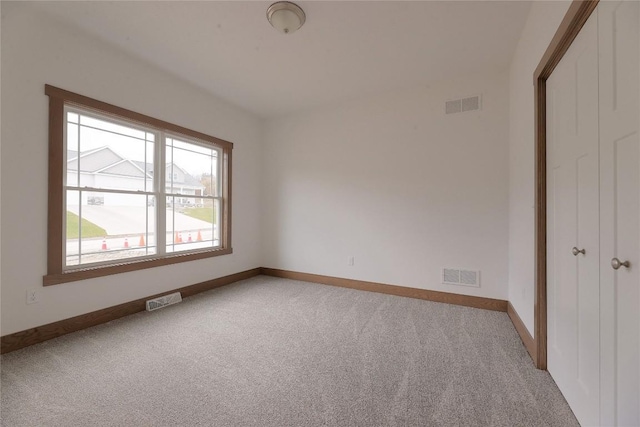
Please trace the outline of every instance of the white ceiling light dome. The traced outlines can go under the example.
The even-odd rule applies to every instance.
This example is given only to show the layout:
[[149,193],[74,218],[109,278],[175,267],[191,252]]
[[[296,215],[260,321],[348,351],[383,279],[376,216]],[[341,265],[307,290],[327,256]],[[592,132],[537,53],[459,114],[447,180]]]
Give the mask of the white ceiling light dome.
[[306,17],[304,11],[296,4],[286,1],[280,1],[271,5],[267,10],[267,18],[273,27],[285,34],[289,34],[294,32],[300,28],[305,23]]

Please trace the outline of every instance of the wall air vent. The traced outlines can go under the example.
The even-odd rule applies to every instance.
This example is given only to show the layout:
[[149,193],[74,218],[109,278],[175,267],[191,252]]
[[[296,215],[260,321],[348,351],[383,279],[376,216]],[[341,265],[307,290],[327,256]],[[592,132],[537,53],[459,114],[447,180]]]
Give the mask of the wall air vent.
[[442,284],[458,285],[476,287],[480,287],[480,271],[466,270],[457,269],[443,268],[442,273]]
[[452,114],[461,112],[461,100],[455,100],[451,101],[447,101],[445,106],[446,111],[446,114]]
[[481,109],[481,95],[474,96],[455,100],[446,101],[445,106],[445,114],[453,114],[463,112],[475,111]]

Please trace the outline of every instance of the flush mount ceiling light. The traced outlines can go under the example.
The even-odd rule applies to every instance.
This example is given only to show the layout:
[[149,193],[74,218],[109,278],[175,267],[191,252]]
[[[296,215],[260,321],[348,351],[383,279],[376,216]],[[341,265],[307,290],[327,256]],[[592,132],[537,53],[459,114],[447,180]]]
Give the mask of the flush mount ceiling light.
[[304,11],[296,4],[286,1],[282,1],[272,4],[267,10],[267,18],[273,27],[286,34],[292,33],[299,29],[305,22],[306,18]]

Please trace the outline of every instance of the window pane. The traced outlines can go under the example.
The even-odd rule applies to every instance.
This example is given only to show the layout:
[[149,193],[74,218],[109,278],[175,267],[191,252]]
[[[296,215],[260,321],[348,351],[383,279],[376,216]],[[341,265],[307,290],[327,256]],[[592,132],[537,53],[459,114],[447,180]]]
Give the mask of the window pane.
[[220,225],[222,220],[221,213],[221,201],[222,200],[218,199],[213,200],[214,215],[215,221],[214,220],[213,241],[213,246],[221,246],[220,235],[220,229],[221,229]]
[[168,197],[166,218],[167,234],[166,239],[167,245],[166,252],[175,252],[203,248],[220,247],[218,221],[219,215],[215,200],[202,198],[178,197]]
[[[147,133],[136,129],[86,116],[80,114],[80,121],[79,140],[77,141],[78,159],[74,162],[67,165],[69,173],[74,169],[79,171],[79,181],[78,186],[96,188],[144,191],[146,181],[149,177],[147,163],[153,163],[153,158],[148,159],[146,155],[149,151],[149,146],[153,144],[145,140]],[[72,132],[68,132],[68,144],[69,138]],[[77,126],[69,124],[68,127]]]
[[164,189],[165,193],[172,193],[173,185],[173,153],[172,138],[166,138],[165,159],[165,184]]
[[80,119],[80,124],[84,127],[89,127],[98,129],[103,131],[107,131],[116,134],[121,134],[125,136],[128,136],[143,140],[145,139],[145,132],[137,129],[112,122],[107,119],[99,119],[81,114]]
[[194,142],[189,142],[181,141],[177,139],[172,139],[172,143],[175,148],[190,151],[197,153],[203,154],[209,156],[213,155],[211,151],[215,150],[211,147],[206,147],[202,145],[198,144]]
[[[76,217],[67,220],[68,225],[76,221],[81,225],[74,227],[77,231],[75,236],[70,233],[69,227],[67,233],[67,266],[103,262],[156,254],[155,232],[154,234],[155,202],[153,196],[102,192],[80,191],[81,205],[78,205],[78,196],[75,197],[75,205],[70,204],[70,195],[77,192],[68,191],[68,210]],[[72,250],[75,244],[75,251]]]
[[154,143],[148,140],[146,143],[146,157],[145,164],[139,166],[145,171],[146,179],[146,184],[145,191],[150,192],[154,191],[153,179],[154,175],[154,149],[155,151]]
[[77,191],[66,191],[66,211],[63,217],[65,222],[64,227],[66,234],[66,266],[79,264],[79,247],[80,225],[79,217],[80,213],[79,192]]
[[[66,130],[66,164],[67,172],[66,181],[68,186],[78,186],[79,180],[78,166],[79,162],[78,157],[79,152],[78,143],[78,124],[68,123]],[[67,114],[71,116],[71,113]]]
[[217,178],[221,175],[219,175],[219,168],[221,164],[221,154],[220,156],[216,156],[215,160],[212,164],[211,176],[213,177],[212,193],[211,195],[218,197],[222,196],[221,184],[221,180]]
[[217,196],[217,165],[218,153],[216,149],[204,147],[197,144],[178,140],[174,138],[167,138],[166,171],[165,187],[167,193],[191,196],[213,195]]

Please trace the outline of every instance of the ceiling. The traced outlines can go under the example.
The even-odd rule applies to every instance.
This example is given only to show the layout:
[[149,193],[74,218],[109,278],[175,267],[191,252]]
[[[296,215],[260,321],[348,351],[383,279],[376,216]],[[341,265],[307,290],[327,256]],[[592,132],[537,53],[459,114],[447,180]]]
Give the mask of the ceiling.
[[432,84],[439,81],[478,72],[486,73],[507,69],[530,7],[529,1],[299,1],[307,16],[306,24],[295,33],[286,35],[274,30],[266,19],[266,10],[270,3],[261,1],[149,2],[87,2],[39,2],[31,5],[67,24],[75,26],[152,63],[231,103],[262,117],[280,116],[316,107],[334,104],[380,92]]

